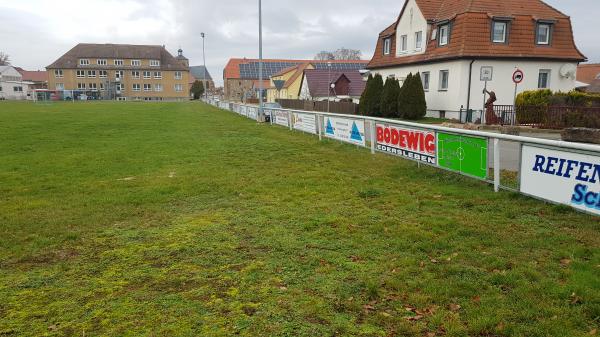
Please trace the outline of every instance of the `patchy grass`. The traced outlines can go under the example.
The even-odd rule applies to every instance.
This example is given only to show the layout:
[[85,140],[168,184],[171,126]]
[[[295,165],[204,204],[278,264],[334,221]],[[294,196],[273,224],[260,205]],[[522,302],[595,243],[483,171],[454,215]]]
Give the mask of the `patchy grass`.
[[366,150],[254,122],[214,108],[194,103],[90,103],[38,105],[2,102],[0,110],[0,336],[504,336],[585,336],[597,330],[600,318],[600,222],[595,218],[508,192],[494,193],[489,185],[384,155],[372,155]]

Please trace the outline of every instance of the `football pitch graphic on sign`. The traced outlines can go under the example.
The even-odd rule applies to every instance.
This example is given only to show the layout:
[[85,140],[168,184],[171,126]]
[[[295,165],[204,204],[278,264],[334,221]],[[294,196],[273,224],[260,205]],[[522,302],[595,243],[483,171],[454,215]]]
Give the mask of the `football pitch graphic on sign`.
[[358,120],[330,117],[325,118],[325,136],[331,138],[358,145],[365,146],[366,144],[364,132],[364,121]]
[[439,132],[438,135],[438,165],[441,167],[483,179],[487,179],[488,173],[487,140],[483,138],[457,135]]

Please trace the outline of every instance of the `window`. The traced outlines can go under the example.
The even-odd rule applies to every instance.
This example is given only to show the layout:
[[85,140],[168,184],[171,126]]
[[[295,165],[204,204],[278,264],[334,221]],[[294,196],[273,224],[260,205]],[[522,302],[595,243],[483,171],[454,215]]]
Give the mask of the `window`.
[[63,75],[63,70],[59,69],[54,70],[55,78],[63,78],[64,74]]
[[506,40],[507,34],[507,22],[497,21],[493,21],[492,28],[492,42],[497,43],[506,43],[507,39]]
[[438,42],[440,46],[443,46],[448,44],[449,40],[449,25],[447,24],[443,25],[442,24],[439,28],[439,37]]
[[77,70],[76,75],[77,78],[85,78],[85,71],[83,70]]
[[407,35],[402,35],[400,38],[400,45],[402,53],[407,51]]
[[159,67],[160,65],[160,61],[158,60],[150,60],[150,66],[155,67]]
[[430,90],[429,89],[430,77],[430,73],[428,72],[422,72],[421,74],[423,86],[423,89],[426,91]]
[[550,84],[550,80],[551,70],[545,69],[543,69],[539,71],[538,84],[538,88],[541,89],[545,89],[549,88]]
[[131,60],[131,66],[135,66],[137,67],[141,66],[141,61],[139,60]]
[[551,26],[550,24],[542,23],[538,23],[536,33],[536,43],[540,45],[548,45],[550,44],[551,34]]
[[117,83],[115,87],[115,88],[118,94],[119,93],[122,91],[124,91],[124,87],[121,83]]
[[162,72],[154,72],[154,78],[157,79],[162,79]]
[[389,55],[391,52],[391,38],[388,38],[384,39],[384,55]]
[[144,71],[143,74],[143,78],[146,79],[150,79],[151,77],[151,72],[149,71]]
[[131,74],[132,78],[137,79],[141,78],[140,77],[140,72],[138,71],[132,71]]
[[1,85],[0,88],[0,92],[4,91],[3,90]]
[[177,80],[181,80],[182,78],[182,72],[180,71],[176,71],[175,74],[175,79]]
[[91,90],[97,90],[97,83],[90,83],[88,87]]
[[155,91],[158,92],[162,92],[163,90],[163,85],[161,84],[156,84],[155,87]]
[[23,90],[22,86],[14,86],[13,89],[14,92],[23,92]]
[[99,77],[102,78],[107,78],[108,76],[108,74],[106,70],[100,70],[99,73]]
[[86,88],[86,84],[84,83],[78,83],[78,89],[83,90],[87,89]]
[[418,51],[420,51],[422,47],[422,35],[423,37],[422,31],[420,31],[415,33],[415,49]]
[[107,65],[107,60],[105,59],[98,59],[97,61],[97,65]]
[[144,84],[144,91],[147,92],[151,91],[152,89],[151,84]]
[[55,89],[58,90],[62,91],[63,89],[64,91],[64,84],[62,83],[56,83]]
[[449,75],[449,71],[447,70],[441,70],[440,72],[439,87],[439,91],[447,91],[448,89]]
[[141,91],[141,85],[139,84],[134,84],[133,83],[132,88],[134,92],[138,92]]
[[114,60],[114,65],[117,66],[123,66],[124,62],[123,60]]
[[176,92],[182,92],[183,90],[183,85],[181,84],[176,84],[174,87]]
[[90,63],[89,59],[80,59],[79,61],[80,66],[86,66],[90,64]]
[[105,89],[104,83],[100,83],[100,91],[104,91]]
[[124,74],[124,72],[122,71],[115,71],[115,78],[118,79],[122,79]]
[[96,76],[96,72],[95,70],[91,70],[87,72],[87,76],[90,78],[95,78]]

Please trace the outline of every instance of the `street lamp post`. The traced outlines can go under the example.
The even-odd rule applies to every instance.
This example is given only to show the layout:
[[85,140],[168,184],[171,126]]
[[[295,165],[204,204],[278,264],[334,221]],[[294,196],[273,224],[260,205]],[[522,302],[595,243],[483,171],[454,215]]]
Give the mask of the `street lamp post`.
[[262,5],[261,0],[258,0],[259,12],[259,112],[257,117],[259,121],[262,119],[263,115],[263,76],[263,63],[262,40]]
[[205,48],[205,33],[203,32],[202,31],[201,35],[203,43],[203,84],[205,95],[205,101],[208,101],[208,90],[206,84],[207,84],[206,79],[206,67]]
[[332,64],[329,60],[329,62],[327,62],[328,70],[328,83],[327,87],[328,91],[327,106],[327,111],[329,114],[330,110],[330,97],[331,73],[331,68]]

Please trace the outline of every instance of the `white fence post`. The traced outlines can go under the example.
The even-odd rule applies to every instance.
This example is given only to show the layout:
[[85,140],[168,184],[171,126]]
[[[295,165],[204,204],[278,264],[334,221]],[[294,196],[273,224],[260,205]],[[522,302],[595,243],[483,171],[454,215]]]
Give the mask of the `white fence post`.
[[371,153],[374,154],[376,153],[376,122],[372,120],[370,122],[370,135],[371,149]]
[[498,138],[494,138],[494,188],[495,192],[499,192],[500,186],[500,155],[499,140]]
[[322,139],[322,124],[321,115],[319,114],[316,115],[317,130],[320,142]]
[[293,130],[293,124],[292,120],[293,114],[291,111],[288,111],[288,119],[289,129],[292,130]]

